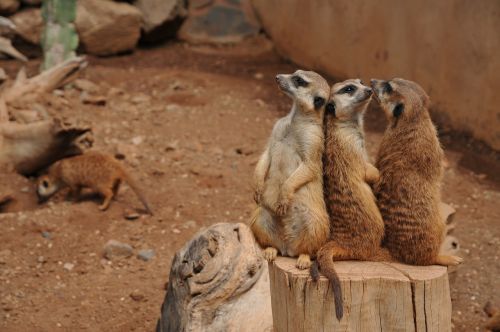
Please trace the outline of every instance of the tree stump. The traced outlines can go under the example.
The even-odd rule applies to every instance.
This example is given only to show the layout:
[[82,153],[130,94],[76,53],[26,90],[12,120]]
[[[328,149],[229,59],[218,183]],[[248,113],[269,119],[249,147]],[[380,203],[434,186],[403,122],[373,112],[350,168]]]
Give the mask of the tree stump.
[[323,275],[316,284],[310,277],[308,270],[298,270],[295,266],[295,259],[279,257],[269,266],[273,321],[275,332],[294,331],[446,331],[451,331],[451,303],[447,271],[446,267],[438,266],[411,266],[394,263],[348,261],[334,263],[341,282],[344,304],[344,316],[340,321],[336,320],[332,289],[328,281]]

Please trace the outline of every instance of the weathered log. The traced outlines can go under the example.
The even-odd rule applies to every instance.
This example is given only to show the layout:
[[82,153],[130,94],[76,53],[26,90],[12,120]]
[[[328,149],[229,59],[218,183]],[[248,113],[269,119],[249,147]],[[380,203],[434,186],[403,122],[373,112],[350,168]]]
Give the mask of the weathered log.
[[438,266],[419,267],[393,263],[360,262],[354,261],[336,262],[335,266],[341,282],[344,304],[344,316],[340,321],[336,319],[332,290],[326,277],[321,277],[317,283],[312,281],[307,270],[299,270],[295,268],[295,260],[288,258],[278,257],[274,263],[269,265],[274,328],[276,332],[290,331],[451,331],[451,301],[446,267]]
[[249,228],[243,224],[231,224],[225,223],[214,225],[198,233],[181,249],[176,254],[173,260],[167,292],[162,306],[161,315],[156,328],[156,332],[182,331],[272,331],[272,320],[267,266]]
[[8,122],[0,124],[0,165],[11,165],[18,173],[26,175],[31,175],[49,165],[55,161],[65,157],[80,154],[82,153],[82,147],[78,144],[77,139],[85,133],[90,131],[91,128],[65,127],[57,120],[47,120],[28,124],[20,124],[12,122]]

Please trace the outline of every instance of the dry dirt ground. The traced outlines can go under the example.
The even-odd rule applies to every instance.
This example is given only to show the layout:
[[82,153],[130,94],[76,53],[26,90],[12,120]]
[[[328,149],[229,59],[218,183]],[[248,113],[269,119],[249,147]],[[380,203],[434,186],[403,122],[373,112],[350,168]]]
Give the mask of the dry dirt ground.
[[[140,203],[128,187],[124,186],[108,211],[99,212],[95,197],[77,203],[66,201],[62,194],[42,206],[35,204],[34,180],[4,175],[0,176],[0,185],[26,198],[25,210],[0,214],[0,331],[152,331],[158,317],[173,254],[198,230],[213,223],[247,221],[253,206],[250,180],[255,163],[275,120],[289,109],[290,103],[276,88],[274,81],[276,73],[293,71],[295,66],[284,62],[262,42],[231,48],[194,47],[175,43],[152,49],[141,49],[130,55],[107,58],[90,58],[90,64],[83,76],[99,85],[98,94],[106,97],[106,106],[82,104],[80,92],[70,89],[49,98],[42,106],[64,118],[93,125],[95,149],[125,156],[123,163],[140,181],[156,214],[152,216],[141,215],[139,219],[131,221],[124,218],[127,211],[141,208]],[[478,174],[462,166],[464,160],[471,160],[469,145],[447,150],[448,165],[443,191],[444,200],[457,208],[455,236],[459,238],[465,263],[451,276],[454,331],[480,330],[486,318],[481,308],[488,299],[499,304],[500,274],[500,198],[499,183],[492,180],[499,169],[498,159],[480,155],[494,167],[489,174]],[[135,255],[129,258],[109,261],[102,257],[103,247],[110,238],[133,245]],[[368,111],[369,149],[373,156],[381,136],[380,127],[382,113],[375,106]],[[135,257],[140,249],[153,249],[156,255],[148,263]],[[4,61],[0,63],[12,77],[19,68],[17,63]],[[29,72],[36,73],[39,62],[33,59],[28,66]]]

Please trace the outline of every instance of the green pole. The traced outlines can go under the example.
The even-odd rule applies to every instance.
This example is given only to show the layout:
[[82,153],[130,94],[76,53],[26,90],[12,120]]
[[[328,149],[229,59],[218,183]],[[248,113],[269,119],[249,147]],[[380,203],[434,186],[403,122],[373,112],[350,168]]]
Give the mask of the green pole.
[[76,0],[43,0],[42,9],[42,15],[45,25],[41,40],[41,44],[43,51],[43,57],[42,70],[45,70],[76,56],[76,49],[78,45],[78,36],[74,24],[76,16]]

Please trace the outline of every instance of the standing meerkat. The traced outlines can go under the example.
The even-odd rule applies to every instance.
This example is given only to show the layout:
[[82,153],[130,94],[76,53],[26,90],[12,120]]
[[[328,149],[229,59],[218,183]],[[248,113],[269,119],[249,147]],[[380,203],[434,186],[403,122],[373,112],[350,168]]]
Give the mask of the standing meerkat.
[[277,75],[276,79],[280,89],[293,100],[293,106],[289,114],[276,122],[265,150],[257,164],[254,175],[255,197],[258,206],[252,217],[251,228],[258,242],[264,248],[264,257],[269,261],[273,261],[278,252],[283,256],[298,257],[296,266],[301,269],[309,268],[311,264],[310,256],[315,256],[317,249],[327,241],[329,234],[329,222],[323,196],[322,154],[324,149],[323,126],[324,105],[329,94],[329,87],[325,79],[315,72],[299,70],[289,75]]
[[436,129],[431,120],[428,110],[430,101],[428,96],[417,83],[397,78],[389,81],[370,80],[375,96],[389,121],[379,149],[376,165],[380,172],[380,179],[375,186],[374,190],[385,225],[385,235],[383,244],[396,260],[413,265],[457,265],[463,260],[456,256],[439,255],[439,250],[445,235],[445,225],[439,214],[440,190],[443,171],[442,162],[444,154],[439,142]]
[[87,153],[73,157],[60,160],[53,164],[49,169],[47,174],[42,176],[38,179],[37,194],[40,200],[46,200],[62,188],[69,187],[71,191],[72,196],[77,199],[83,187],[89,188],[101,194],[104,198],[103,202],[98,208],[104,212],[109,206],[113,197],[117,194],[120,185],[122,181],[126,181],[136,194],[144,205],[148,213],[153,214],[143,194],[133,178],[129,175],[118,161],[111,156],[97,152],[87,152]]
[[[325,148],[323,160],[325,196],[325,201],[331,224],[331,239],[317,251],[317,263],[320,269],[332,283],[337,317],[339,320],[343,315],[343,308],[340,282],[334,268],[334,260],[389,260],[388,251],[380,249],[384,233],[384,223],[376,203],[374,195],[369,185],[378,181],[379,175],[378,171],[373,165],[369,163],[364,141],[363,117],[372,95],[372,89],[362,84],[359,79],[350,79],[332,86],[330,98],[326,105],[324,120]],[[319,278],[316,262],[310,273],[315,281]]]

